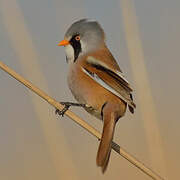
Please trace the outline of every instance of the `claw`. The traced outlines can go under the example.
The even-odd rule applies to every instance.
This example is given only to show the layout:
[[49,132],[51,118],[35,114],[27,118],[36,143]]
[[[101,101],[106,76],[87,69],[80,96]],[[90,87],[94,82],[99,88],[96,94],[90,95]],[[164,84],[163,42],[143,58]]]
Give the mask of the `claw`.
[[69,109],[70,105],[64,104],[62,105],[66,106],[60,111],[59,109],[56,109],[55,114],[57,114],[63,117],[66,111]]

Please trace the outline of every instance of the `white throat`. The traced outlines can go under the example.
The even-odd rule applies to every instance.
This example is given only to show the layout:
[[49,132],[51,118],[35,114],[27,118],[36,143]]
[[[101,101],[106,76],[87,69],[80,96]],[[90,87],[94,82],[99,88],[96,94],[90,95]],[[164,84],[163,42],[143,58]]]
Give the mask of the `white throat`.
[[65,45],[65,51],[68,63],[73,63],[74,61],[74,50],[72,46],[71,45],[67,45],[66,47]]

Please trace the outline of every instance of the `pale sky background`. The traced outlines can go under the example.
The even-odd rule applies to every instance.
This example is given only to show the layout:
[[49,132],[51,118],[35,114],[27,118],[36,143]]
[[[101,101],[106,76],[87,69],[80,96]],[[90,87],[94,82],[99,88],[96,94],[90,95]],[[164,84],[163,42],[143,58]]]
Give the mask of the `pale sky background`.
[[[123,147],[131,154],[167,179],[172,180],[179,180],[180,144],[180,119],[179,115],[180,101],[180,59],[180,20],[180,0],[141,1],[137,0],[118,0],[114,1],[104,0],[50,0],[0,0],[0,60],[31,81],[40,88],[59,101],[74,101],[66,83],[67,71],[68,67],[66,63],[64,49],[57,46],[58,42],[63,39],[65,31],[75,21],[86,17],[98,20],[106,32],[107,44],[127,78],[131,82],[134,92],[137,108],[133,116],[127,111],[126,116],[121,119],[116,126],[115,141]],[[102,180],[115,180],[124,179],[151,180],[148,176],[144,174],[120,156],[113,152],[107,172],[103,176],[96,164],[96,155],[99,142],[76,124],[66,117],[60,118],[54,114],[54,108],[1,70],[0,71],[0,179],[5,180],[47,180],[51,179],[56,180],[64,179],[69,180],[95,179]],[[84,111],[76,108],[71,109],[100,131],[103,123],[91,116]],[[126,2],[130,2],[133,8],[128,9]]]

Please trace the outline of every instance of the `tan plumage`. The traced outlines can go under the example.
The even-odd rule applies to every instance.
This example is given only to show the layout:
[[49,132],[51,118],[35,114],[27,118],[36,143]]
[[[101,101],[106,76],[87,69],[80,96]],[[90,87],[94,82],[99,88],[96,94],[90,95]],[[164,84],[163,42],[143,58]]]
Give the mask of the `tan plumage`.
[[104,121],[102,136],[99,147],[96,160],[98,167],[99,165],[102,169],[103,174],[107,167],[109,161],[111,150],[111,144],[113,137],[114,133],[115,125],[119,118],[123,116],[125,113],[127,105],[129,106],[129,109],[133,114],[135,106],[131,95],[132,89],[129,84],[127,80],[123,77],[122,73],[117,63],[112,55],[106,46],[104,40],[104,33],[101,27],[96,21],[81,20],[74,23],[68,30],[65,36],[65,40],[60,43],[60,45],[64,45],[66,48],[66,53],[67,59],[70,65],[68,76],[68,84],[71,91],[74,96],[79,103],[86,104],[85,110],[100,119]]

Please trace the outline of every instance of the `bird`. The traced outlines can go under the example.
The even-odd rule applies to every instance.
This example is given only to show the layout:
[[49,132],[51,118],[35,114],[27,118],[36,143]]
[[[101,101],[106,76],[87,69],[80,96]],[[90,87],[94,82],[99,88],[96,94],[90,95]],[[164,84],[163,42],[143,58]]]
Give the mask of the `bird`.
[[56,113],[63,115],[67,109],[71,106],[82,106],[87,112],[103,121],[103,126],[102,135],[98,149],[96,158],[96,162],[97,166],[101,167],[102,173],[106,171],[110,157],[111,151],[111,146],[114,134],[116,124],[119,119],[124,116],[126,111],[127,107],[132,114],[136,106],[133,100],[132,92],[133,90],[129,83],[123,74],[119,66],[106,44],[106,40],[105,33],[103,29],[99,23],[95,20],[89,19],[80,19],[71,25],[66,32],[63,40],[59,42],[58,46],[64,46],[65,48],[66,60],[69,66],[68,71],[68,75],[67,79],[69,88],[78,103],[62,102],[65,106],[62,111],[56,109]]

